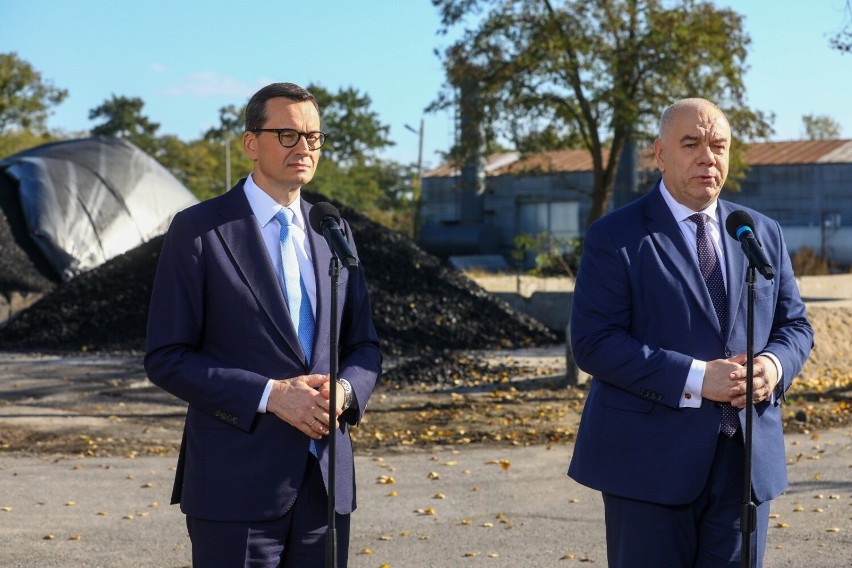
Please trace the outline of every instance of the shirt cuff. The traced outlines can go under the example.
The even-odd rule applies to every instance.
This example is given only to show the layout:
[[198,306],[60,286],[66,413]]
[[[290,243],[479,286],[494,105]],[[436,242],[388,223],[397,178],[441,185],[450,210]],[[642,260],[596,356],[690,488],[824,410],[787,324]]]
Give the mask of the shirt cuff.
[[762,352],[757,356],[764,356],[770,359],[774,363],[777,372],[778,380],[772,392],[770,401],[774,404],[778,397],[783,396],[783,368],[778,358],[773,354],[769,352]]
[[702,398],[701,394],[703,386],[703,381],[707,363],[701,360],[693,359],[687,377],[683,392],[680,399],[679,407],[684,408],[699,408],[702,402]]
[[273,380],[271,378],[267,383],[259,403],[257,413],[267,413],[267,405],[273,384]]

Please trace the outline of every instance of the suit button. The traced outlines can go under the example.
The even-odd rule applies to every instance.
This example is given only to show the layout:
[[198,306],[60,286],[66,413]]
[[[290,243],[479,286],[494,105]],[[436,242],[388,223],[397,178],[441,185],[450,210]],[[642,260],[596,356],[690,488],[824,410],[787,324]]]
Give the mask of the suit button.
[[728,358],[732,356],[732,353],[730,349],[729,348],[725,348],[724,355],[727,359]]

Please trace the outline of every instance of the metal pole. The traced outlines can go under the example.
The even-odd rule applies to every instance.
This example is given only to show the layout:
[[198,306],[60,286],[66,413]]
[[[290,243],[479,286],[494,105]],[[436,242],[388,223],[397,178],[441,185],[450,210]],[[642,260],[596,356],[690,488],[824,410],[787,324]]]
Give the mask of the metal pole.
[[225,191],[227,191],[232,187],[231,178],[231,169],[230,150],[230,146],[231,138],[229,134],[226,134],[224,143],[225,147],[225,180],[226,182]]
[[752,464],[752,445],[753,383],[754,341],[754,305],[756,270],[750,263],[747,273],[747,340],[746,359],[747,369],[744,442],[744,471],[743,490],[740,517],[742,539],[741,554],[741,568],[752,568],[752,535],[756,529],[756,505],[752,500],[752,486],[751,482]]
[[[329,274],[331,278],[331,296],[330,367],[330,383],[329,414],[330,420],[328,453],[329,451],[328,470],[328,504],[327,508],[328,528],[326,546],[326,568],[334,568],[338,567],[337,558],[336,507],[336,440],[338,431],[336,413],[336,398],[338,367],[338,287],[340,271],[340,262],[337,256],[332,255],[329,266]],[[328,240],[327,231],[323,232]]]

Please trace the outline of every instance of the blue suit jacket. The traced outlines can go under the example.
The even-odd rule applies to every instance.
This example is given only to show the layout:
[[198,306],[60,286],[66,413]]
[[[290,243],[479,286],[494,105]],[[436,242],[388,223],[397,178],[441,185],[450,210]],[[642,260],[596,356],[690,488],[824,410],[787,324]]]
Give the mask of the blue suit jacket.
[[[593,376],[568,474],[582,484],[619,496],[664,504],[686,504],[697,498],[708,478],[718,438],[721,415],[720,405],[704,399],[700,408],[678,408],[692,358],[708,361],[746,352],[747,287],[745,282],[748,262],[737,241],[722,231],[727,275],[730,330],[721,330],[695,258],[664,200],[658,185],[651,193],[593,223],[586,235],[574,293],[570,329],[572,348],[578,366]],[[734,209],[748,210],[755,222],[754,228],[777,275],[770,282],[758,275],[755,290],[755,355],[765,350],[777,356],[783,367],[783,385],[775,392],[785,392],[801,369],[812,346],[813,333],[801,301],[779,224],[756,212],[719,199],[718,206],[722,225]],[[753,416],[753,490],[759,502],[776,497],[787,485],[780,401],[755,404]]]
[[[330,282],[328,271],[331,253],[323,237],[311,230],[306,231],[317,278],[316,332],[312,360],[308,366],[289,315],[284,295],[267,254],[258,226],[242,187],[243,179],[231,191],[177,213],[166,235],[155,280],[150,307],[145,368],[151,381],[189,404],[172,500],[180,503],[184,514],[212,520],[251,521],[279,518],[295,501],[306,466],[309,438],[271,413],[259,414],[256,409],[268,379],[329,372]],[[363,272],[341,271],[339,288],[339,377],[348,379],[358,403],[344,414],[344,420],[355,424],[362,415],[380,372],[381,359]],[[337,432],[336,511],[348,514],[356,507],[353,452],[346,423]],[[326,437],[318,445],[321,469],[328,485],[328,446]],[[303,201],[303,213],[307,219],[310,206]]]

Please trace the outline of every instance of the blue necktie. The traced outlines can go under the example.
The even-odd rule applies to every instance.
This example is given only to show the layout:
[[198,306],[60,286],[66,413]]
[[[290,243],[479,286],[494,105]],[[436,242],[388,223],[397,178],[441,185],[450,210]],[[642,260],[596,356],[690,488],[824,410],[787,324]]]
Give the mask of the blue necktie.
[[[280,226],[279,242],[281,252],[283,277],[287,302],[290,315],[308,365],[311,358],[314,330],[314,317],[308,294],[301,276],[294,241],[291,230],[294,212],[288,208],[284,208],[274,215]],[[309,439],[309,452],[315,456],[319,456],[315,439]]]
[[291,228],[294,215],[294,211],[284,208],[274,215],[280,226],[280,245],[285,293],[291,318],[306,359],[306,363],[310,362],[311,358],[315,325],[311,303],[302,278],[296,254],[295,243],[291,233]]
[[[695,213],[688,218],[697,225],[696,233],[699,267],[712,301],[723,335],[727,332],[728,316],[727,297],[720,263],[714,246],[707,235],[706,226],[708,218],[702,213]],[[722,414],[720,426],[720,432],[731,438],[736,432],[739,422],[737,410],[729,404],[723,404],[722,409]]]

